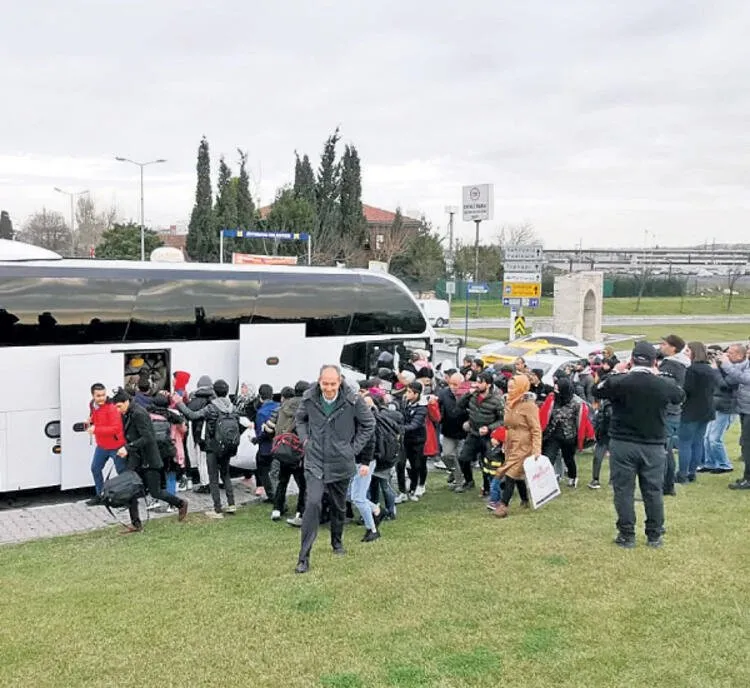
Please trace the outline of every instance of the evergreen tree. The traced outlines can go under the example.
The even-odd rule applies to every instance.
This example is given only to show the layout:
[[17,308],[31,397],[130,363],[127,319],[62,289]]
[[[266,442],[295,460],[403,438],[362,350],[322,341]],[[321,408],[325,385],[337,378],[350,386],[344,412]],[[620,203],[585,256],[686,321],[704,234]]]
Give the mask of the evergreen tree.
[[[126,260],[140,260],[140,226],[131,222],[124,224],[116,223],[102,234],[101,240],[96,249],[96,259]],[[147,257],[155,249],[163,245],[162,239],[152,230],[146,229],[144,235],[145,252]]]
[[437,281],[445,276],[444,249],[441,238],[432,233],[431,225],[423,217],[421,224],[403,252],[393,257],[390,264],[390,272],[401,279],[414,290],[425,291],[434,289]]
[[300,161],[299,155],[295,151],[295,176],[293,189],[295,197],[304,199],[314,206],[316,205],[316,187],[315,176],[309,158],[306,153]]
[[342,160],[341,168],[340,201],[341,214],[340,233],[343,243],[352,250],[364,248],[367,238],[366,222],[362,209],[362,190],[360,160],[356,148],[352,145],[347,145]]
[[193,260],[204,262],[214,262],[218,260],[218,234],[214,220],[213,211],[213,203],[210,174],[210,158],[208,141],[204,135],[199,145],[197,163],[197,181],[195,203],[190,220],[186,246],[189,257]]
[[[215,228],[216,235],[221,229],[238,229],[237,195],[238,183],[232,176],[231,170],[222,155],[220,159],[216,201],[214,208]],[[224,238],[224,261],[231,259],[231,254],[236,248],[237,241],[230,238]]]
[[[314,206],[308,200],[296,196],[293,189],[286,187],[278,191],[267,220],[268,230],[279,233],[303,233],[314,234],[316,223],[316,215]],[[283,255],[295,255],[300,256],[300,263],[306,263],[307,242],[285,241],[274,247],[276,253]]]
[[247,169],[247,152],[238,149],[238,153],[240,157],[240,165],[239,176],[237,180],[236,196],[237,210],[237,219],[238,227],[245,229],[251,229],[255,226],[256,220],[256,208],[251,194]]
[[340,137],[338,126],[334,133],[326,140],[317,177],[315,188],[316,205],[318,220],[317,232],[314,238],[315,245],[325,254],[333,253],[336,257],[343,256],[343,249],[340,245],[340,209],[338,203],[340,188],[341,165],[336,159],[336,147]]
[[13,239],[14,235],[13,227],[11,219],[8,212],[3,209],[0,213],[0,239],[6,239],[10,240]]

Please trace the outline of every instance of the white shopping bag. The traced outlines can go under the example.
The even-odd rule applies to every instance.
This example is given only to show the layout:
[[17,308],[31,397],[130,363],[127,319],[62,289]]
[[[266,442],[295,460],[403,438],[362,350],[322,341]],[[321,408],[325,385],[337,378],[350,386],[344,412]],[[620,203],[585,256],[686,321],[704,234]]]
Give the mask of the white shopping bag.
[[538,509],[561,494],[560,487],[553,467],[547,456],[542,455],[538,457],[531,456],[525,459],[523,463],[526,482],[528,489],[529,497],[534,509]]
[[240,437],[240,442],[237,453],[230,461],[230,465],[245,470],[257,470],[257,462],[256,457],[258,448],[257,445],[252,443],[252,440],[255,436],[254,429],[251,427],[244,431]]

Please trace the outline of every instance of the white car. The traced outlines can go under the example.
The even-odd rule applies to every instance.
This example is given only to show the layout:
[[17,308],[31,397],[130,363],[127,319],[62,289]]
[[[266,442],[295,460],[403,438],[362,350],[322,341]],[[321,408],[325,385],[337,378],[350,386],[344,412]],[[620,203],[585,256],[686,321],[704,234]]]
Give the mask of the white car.
[[543,341],[553,345],[558,345],[572,351],[583,359],[588,357],[593,352],[599,353],[604,349],[605,344],[601,342],[592,342],[570,335],[551,332],[535,332],[532,334],[513,340],[513,343],[528,342],[539,342]]
[[539,355],[538,357],[526,359],[526,364],[529,370],[537,369],[541,369],[544,373],[542,380],[546,385],[554,386],[554,378],[556,374],[567,366],[572,365],[581,360],[580,358],[551,355]]

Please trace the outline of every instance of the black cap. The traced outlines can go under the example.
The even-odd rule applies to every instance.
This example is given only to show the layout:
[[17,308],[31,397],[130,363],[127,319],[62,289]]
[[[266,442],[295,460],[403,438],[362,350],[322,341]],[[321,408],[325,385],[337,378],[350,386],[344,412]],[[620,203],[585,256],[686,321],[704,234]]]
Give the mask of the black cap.
[[656,360],[656,352],[653,346],[647,342],[638,342],[633,349],[632,356],[633,364],[641,366],[652,366]]

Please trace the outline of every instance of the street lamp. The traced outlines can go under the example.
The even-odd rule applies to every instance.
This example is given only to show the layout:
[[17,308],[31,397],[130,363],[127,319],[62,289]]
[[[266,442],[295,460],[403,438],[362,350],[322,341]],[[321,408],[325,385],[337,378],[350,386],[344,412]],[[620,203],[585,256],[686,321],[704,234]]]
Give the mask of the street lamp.
[[165,163],[166,159],[158,159],[142,163],[123,157],[116,156],[115,159],[120,162],[125,162],[133,164],[140,168],[140,203],[141,209],[140,232],[141,254],[141,260],[145,262],[145,235],[144,212],[144,167],[154,164]]
[[88,194],[89,192],[88,190],[84,190],[79,192],[69,192],[62,189],[58,187],[54,187],[55,191],[67,196],[70,198],[70,216],[71,222],[70,226],[71,232],[71,237],[72,239],[75,229],[75,217],[74,206],[76,197]]

